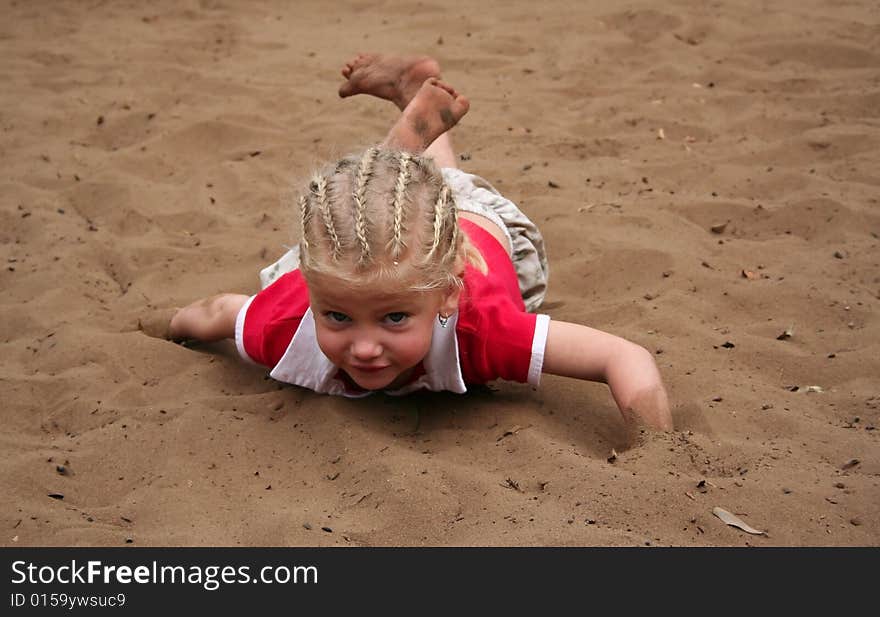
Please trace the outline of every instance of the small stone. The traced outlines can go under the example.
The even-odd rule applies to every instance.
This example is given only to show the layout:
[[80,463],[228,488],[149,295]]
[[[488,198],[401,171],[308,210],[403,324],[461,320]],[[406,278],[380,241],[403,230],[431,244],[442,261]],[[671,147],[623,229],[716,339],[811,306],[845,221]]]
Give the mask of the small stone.
[[723,398],[719,396],[715,396],[717,397],[713,397],[712,400],[714,402],[722,402],[723,400]]
[[835,489],[836,488],[841,489],[845,488],[845,484],[841,482],[838,482],[834,484]]
[[861,519],[857,517],[855,517],[850,519],[850,523],[854,526],[860,526],[862,523]]
[[325,527],[320,528],[324,531],[328,533],[333,533],[333,532],[332,528],[328,527],[325,526]]
[[[719,223],[711,226],[710,228],[712,232],[716,234],[720,234],[724,232],[728,223],[726,222],[722,223]],[[715,195],[713,192],[713,196]]]
[[307,522],[302,524],[303,528],[307,530],[311,530],[312,528],[312,526]]
[[835,258],[839,259],[843,259],[845,258],[845,254],[843,252],[839,251],[835,251],[833,255]]
[[791,494],[792,492],[792,490],[788,488],[783,488],[782,491],[785,494]]

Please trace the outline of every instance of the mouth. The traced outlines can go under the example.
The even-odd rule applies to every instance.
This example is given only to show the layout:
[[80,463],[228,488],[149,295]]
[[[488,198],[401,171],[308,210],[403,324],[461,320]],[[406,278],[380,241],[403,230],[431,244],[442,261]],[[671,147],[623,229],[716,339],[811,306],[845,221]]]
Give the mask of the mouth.
[[388,366],[373,366],[351,365],[352,369],[358,372],[367,373],[375,373],[379,372],[388,368]]

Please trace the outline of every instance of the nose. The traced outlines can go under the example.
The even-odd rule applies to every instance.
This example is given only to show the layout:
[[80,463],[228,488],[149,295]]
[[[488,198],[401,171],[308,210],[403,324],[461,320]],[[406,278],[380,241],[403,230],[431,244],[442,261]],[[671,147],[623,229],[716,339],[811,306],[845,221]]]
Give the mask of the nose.
[[379,357],[382,353],[383,349],[381,344],[376,338],[366,333],[355,337],[351,344],[350,351],[353,358],[360,361],[369,361]]

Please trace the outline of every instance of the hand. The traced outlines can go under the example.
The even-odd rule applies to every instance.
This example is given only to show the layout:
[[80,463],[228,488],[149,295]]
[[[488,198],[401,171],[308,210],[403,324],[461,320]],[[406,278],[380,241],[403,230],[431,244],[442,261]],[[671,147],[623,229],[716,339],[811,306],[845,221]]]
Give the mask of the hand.
[[621,410],[624,417],[628,424],[642,425],[653,430],[668,432],[673,431],[673,422],[666,391],[662,384],[637,392],[633,397]]

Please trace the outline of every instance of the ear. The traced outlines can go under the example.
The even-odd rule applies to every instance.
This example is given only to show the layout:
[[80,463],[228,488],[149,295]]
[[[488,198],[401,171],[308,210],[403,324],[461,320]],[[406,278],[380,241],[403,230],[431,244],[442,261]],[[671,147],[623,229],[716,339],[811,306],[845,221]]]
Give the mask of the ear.
[[457,310],[462,290],[462,287],[458,286],[450,286],[442,298],[439,312],[445,315],[450,315]]

